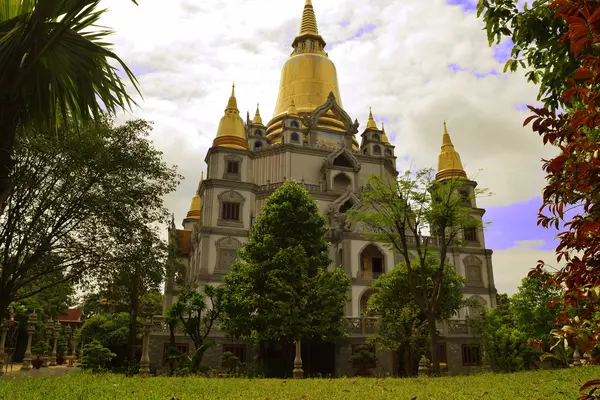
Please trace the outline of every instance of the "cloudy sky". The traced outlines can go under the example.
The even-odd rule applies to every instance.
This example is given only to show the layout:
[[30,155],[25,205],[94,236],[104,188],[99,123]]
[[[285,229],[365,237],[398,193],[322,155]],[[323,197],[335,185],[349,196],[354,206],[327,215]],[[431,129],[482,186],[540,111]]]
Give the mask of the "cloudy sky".
[[[469,175],[495,195],[478,200],[487,209],[486,218],[491,224],[486,233],[486,246],[492,249],[496,284],[500,292],[514,293],[520,281],[540,258],[552,265],[555,233],[535,226],[544,179],[540,159],[553,155],[553,149],[542,146],[540,138],[521,124],[528,115],[524,104],[535,104],[537,88],[525,80],[522,74],[502,74],[503,66],[510,52],[510,42],[489,48],[482,23],[475,15],[476,0],[313,0],[320,32],[328,44],[329,56],[336,64],[343,103],[347,112],[365,126],[370,105],[377,121],[386,123],[386,131],[395,145],[399,170],[410,166],[435,168],[440,147],[444,119]],[[213,140],[234,80],[240,113],[253,112],[258,102],[265,121],[272,116],[278,90],[281,69],[290,52],[292,39],[298,33],[304,0],[222,0],[214,2],[195,0],[141,0],[138,7],[125,0],[108,0],[102,3],[110,8],[103,22],[116,30],[113,40],[116,51],[138,76],[143,97],[132,115],[154,121],[153,139],[169,163],[177,164],[186,179],[167,201],[178,222],[184,217],[201,173],[205,169],[204,156]]]

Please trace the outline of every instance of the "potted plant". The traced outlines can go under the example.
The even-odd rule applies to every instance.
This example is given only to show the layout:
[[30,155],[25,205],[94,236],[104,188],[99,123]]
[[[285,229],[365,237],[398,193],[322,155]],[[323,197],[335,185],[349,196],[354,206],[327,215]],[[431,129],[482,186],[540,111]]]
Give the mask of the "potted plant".
[[57,360],[56,358],[57,365],[63,365],[65,362],[65,355],[67,351],[67,347],[68,343],[67,339],[63,333],[60,334],[58,338],[57,343]]
[[33,369],[40,369],[44,361],[42,357],[48,357],[46,356],[51,350],[50,346],[44,342],[38,342],[32,347],[31,352],[36,358],[31,361]]
[[356,376],[360,376],[367,377],[372,376],[371,369],[376,361],[376,356],[373,351],[372,347],[367,345],[360,345],[356,347],[356,348],[350,359],[354,367],[357,369]]

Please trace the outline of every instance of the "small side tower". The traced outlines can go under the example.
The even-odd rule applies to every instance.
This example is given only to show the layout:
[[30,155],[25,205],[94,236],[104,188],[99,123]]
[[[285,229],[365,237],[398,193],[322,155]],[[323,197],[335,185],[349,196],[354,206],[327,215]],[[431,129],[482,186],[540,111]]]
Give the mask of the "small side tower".
[[293,98],[292,98],[286,115],[283,121],[283,129],[281,138],[283,144],[291,144],[301,146],[306,143],[302,130],[302,120],[296,108]]
[[[378,129],[376,122],[373,117],[372,110],[370,109],[368,122],[365,131],[361,135],[362,139],[360,149],[361,153],[367,155],[378,157],[385,157],[386,143],[383,140],[384,136],[387,139],[384,132]],[[389,144],[388,140],[386,144]]]
[[259,109],[258,103],[255,115],[251,122],[248,117],[246,126],[248,139],[249,149],[253,150],[257,150],[266,147],[268,143],[266,136],[266,128],[263,124]]

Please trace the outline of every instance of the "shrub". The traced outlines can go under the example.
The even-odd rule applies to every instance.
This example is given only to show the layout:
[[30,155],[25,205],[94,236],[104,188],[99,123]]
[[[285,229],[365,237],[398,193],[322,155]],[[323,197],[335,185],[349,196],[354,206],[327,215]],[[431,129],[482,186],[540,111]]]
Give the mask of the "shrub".
[[233,353],[229,352],[223,352],[221,356],[221,358],[222,366],[228,369],[228,374],[237,374],[239,370],[240,364],[241,364],[239,358],[234,355]]
[[108,363],[117,355],[106,348],[97,340],[93,340],[92,342],[85,345],[83,351],[83,356],[81,362],[82,368],[90,370],[95,373],[106,371]]
[[376,356],[373,352],[371,347],[367,345],[359,345],[356,349],[353,355],[349,359],[358,369],[360,371],[367,371],[372,364],[376,362]]

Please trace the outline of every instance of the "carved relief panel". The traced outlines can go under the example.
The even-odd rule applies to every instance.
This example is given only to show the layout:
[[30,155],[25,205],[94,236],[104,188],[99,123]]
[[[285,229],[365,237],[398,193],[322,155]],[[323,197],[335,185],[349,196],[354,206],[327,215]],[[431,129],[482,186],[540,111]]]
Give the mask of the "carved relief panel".
[[241,246],[241,242],[235,238],[231,237],[226,237],[217,241],[215,245],[217,252],[217,263],[215,267],[215,273],[219,273],[223,274],[228,272],[232,264],[235,260],[237,256],[238,251]]

